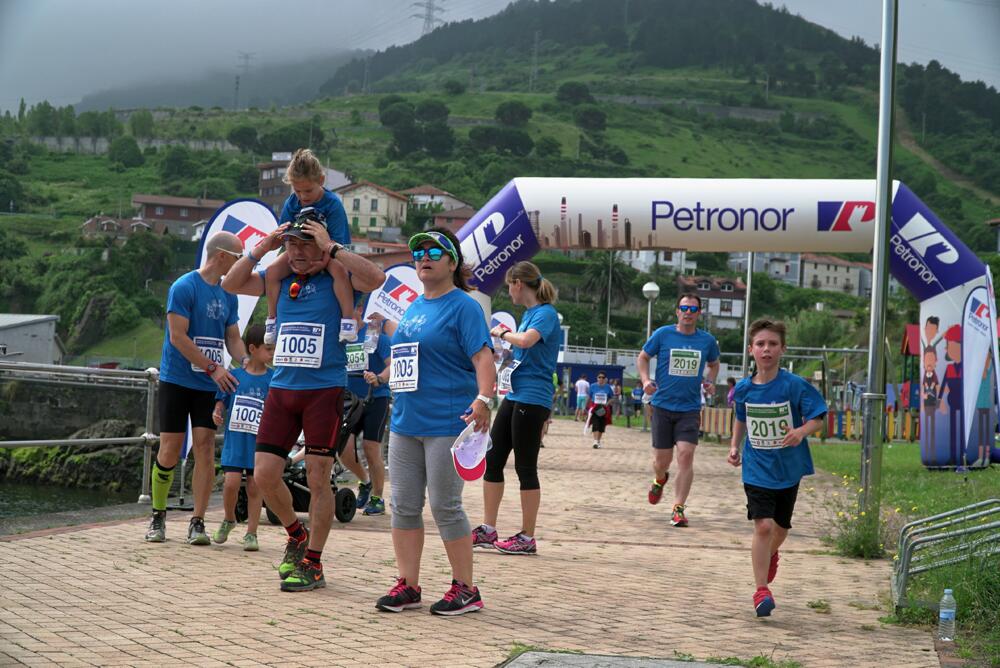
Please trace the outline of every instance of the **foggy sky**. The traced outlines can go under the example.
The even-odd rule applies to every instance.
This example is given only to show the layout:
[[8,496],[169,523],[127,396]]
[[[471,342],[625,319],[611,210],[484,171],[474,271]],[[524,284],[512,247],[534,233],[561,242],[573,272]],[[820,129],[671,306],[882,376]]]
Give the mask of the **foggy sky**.
[[[377,48],[406,43],[420,36],[423,21],[411,15],[421,11],[411,0],[293,0],[283,3],[237,0],[0,0],[0,110],[15,110],[22,96],[29,105],[45,99],[58,107],[76,103],[87,94],[139,81],[193,77],[208,71],[238,72],[238,52],[254,53],[249,67],[325,54],[340,49]],[[967,80],[981,79],[1000,88],[1000,0],[900,0],[899,61],[925,63],[934,58]],[[877,0],[785,0],[773,2],[846,36],[859,35],[870,45],[879,42],[882,3]],[[447,20],[482,18],[503,9],[509,0],[439,0],[447,11],[440,15]]]

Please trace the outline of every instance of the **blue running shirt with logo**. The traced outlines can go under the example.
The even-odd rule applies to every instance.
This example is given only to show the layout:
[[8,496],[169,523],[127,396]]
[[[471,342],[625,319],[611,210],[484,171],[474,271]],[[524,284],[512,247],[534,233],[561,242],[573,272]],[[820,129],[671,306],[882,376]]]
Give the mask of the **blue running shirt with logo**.
[[[324,187],[324,194],[319,201],[309,205],[325,216],[328,233],[332,240],[348,246],[351,242],[350,230],[346,213],[340,197]],[[285,201],[279,219],[279,225],[284,223],[293,221],[296,215],[304,208],[296,195],[292,193]]]
[[239,368],[231,371],[239,384],[235,393],[216,392],[216,400],[225,403],[225,426],[224,441],[221,462],[222,466],[228,466],[252,469],[254,465],[254,457],[256,441],[256,434],[263,408],[274,372],[272,368],[261,374],[251,374],[245,369]]
[[745,378],[736,385],[734,395],[736,419],[747,424],[747,435],[742,448],[742,482],[770,489],[784,489],[798,484],[802,477],[815,473],[806,438],[795,447],[783,447],[779,444],[784,437],[784,425],[796,429],[807,421],[825,415],[828,407],[818,390],[801,377],[781,369],[775,379],[765,384],[754,384],[751,378]]
[[689,335],[680,333],[674,324],[657,328],[641,349],[650,356],[657,358],[655,380],[657,388],[650,401],[654,406],[676,412],[687,412],[701,410],[701,388],[705,365],[717,361],[720,355],[717,341],[712,335],[700,329]]
[[416,343],[418,383],[415,391],[393,393],[393,408],[390,428],[392,432],[409,436],[456,436],[467,426],[460,417],[479,393],[475,371],[471,358],[484,347],[492,349],[491,340],[482,308],[473,298],[460,289],[454,289],[432,300],[421,295],[410,305],[392,337],[392,345]]
[[[223,366],[226,328],[238,322],[238,302],[237,297],[224,291],[220,285],[210,285],[194,270],[179,278],[169,289],[167,303],[167,313],[174,313],[189,319],[187,334],[204,353],[217,364]],[[168,319],[162,349],[160,367],[160,380],[196,390],[215,391],[218,386],[202,368],[193,369],[192,365],[170,341],[170,327]]]
[[[283,279],[278,297],[276,324],[276,341],[273,361],[275,372],[271,385],[280,389],[301,390],[347,387],[346,356],[344,345],[338,340],[341,311],[332,289],[333,278],[324,270],[308,277],[301,286],[297,299],[289,297],[289,286],[298,279],[294,274]],[[266,269],[258,274],[265,277]]]
[[553,393],[553,376],[556,366],[562,333],[555,308],[550,304],[539,304],[525,311],[517,332],[525,332],[533,328],[541,335],[541,339],[528,349],[513,346],[513,359],[519,363],[511,376],[512,391],[506,397],[512,401],[551,408]]
[[[348,388],[352,393],[362,398],[367,397],[369,385],[364,379],[363,370],[371,371],[376,374],[382,373],[386,367],[385,360],[390,358],[391,349],[388,335],[381,333],[374,353],[364,353],[362,347],[367,331],[367,325],[360,327],[356,343],[347,344]],[[391,394],[387,382],[373,387],[372,398],[387,397]],[[351,371],[353,361],[359,359],[362,354],[366,358],[365,365],[362,371]]]
[[611,400],[613,396],[613,388],[608,384],[597,384],[595,381],[590,387],[588,392],[590,401],[597,405],[607,405]]

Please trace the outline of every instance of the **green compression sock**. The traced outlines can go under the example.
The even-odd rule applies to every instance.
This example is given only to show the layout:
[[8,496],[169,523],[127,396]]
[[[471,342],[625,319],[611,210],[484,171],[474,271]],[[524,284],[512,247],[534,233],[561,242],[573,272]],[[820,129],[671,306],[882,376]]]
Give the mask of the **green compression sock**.
[[152,481],[151,489],[152,493],[152,510],[166,510],[167,499],[174,475],[175,467],[165,468],[160,465],[158,461],[154,461],[151,477]]

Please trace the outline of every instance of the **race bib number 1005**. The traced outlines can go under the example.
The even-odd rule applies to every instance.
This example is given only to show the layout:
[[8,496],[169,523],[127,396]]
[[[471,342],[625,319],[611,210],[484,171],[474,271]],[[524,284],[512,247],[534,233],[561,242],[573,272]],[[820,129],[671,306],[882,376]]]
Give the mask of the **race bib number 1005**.
[[260,420],[263,410],[263,400],[253,397],[237,395],[234,400],[229,422],[229,430],[233,432],[240,432],[256,435],[258,431]]
[[296,367],[319,369],[322,365],[325,331],[325,325],[321,324],[300,322],[289,322],[281,325],[277,338],[273,360],[275,366]]
[[790,403],[786,401],[778,404],[746,404],[746,408],[748,435],[751,446],[758,449],[774,449],[783,447],[782,442],[788,429],[792,428],[792,417],[790,409]]
[[[222,339],[211,337],[194,336],[193,340],[202,354],[217,365],[221,367],[224,363],[223,352],[224,343]],[[192,371],[199,372],[204,371],[199,365],[191,364]]]
[[390,374],[389,386],[392,392],[411,392],[417,390],[419,378],[419,343],[404,343],[393,345],[391,349]]

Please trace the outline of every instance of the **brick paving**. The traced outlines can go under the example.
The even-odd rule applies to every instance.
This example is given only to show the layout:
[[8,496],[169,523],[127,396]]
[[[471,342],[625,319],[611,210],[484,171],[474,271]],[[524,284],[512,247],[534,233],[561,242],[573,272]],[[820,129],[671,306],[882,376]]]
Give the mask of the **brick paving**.
[[[395,574],[388,517],[363,517],[335,526],[324,554],[327,589],[295,594],[278,592],[277,568],[285,533],[263,521],[258,554],[241,551],[239,526],[224,546],[192,547],[183,543],[187,514],[170,514],[166,544],[144,544],[145,521],[126,521],[0,538],[0,664],[85,666],[172,665],[213,666],[493,666],[505,660],[514,646],[640,657],[753,657],[760,654],[809,666],[939,666],[930,631],[879,624],[884,610],[872,609],[886,598],[890,568],[887,561],[866,562],[833,556],[820,541],[831,512],[827,501],[836,481],[820,474],[804,484],[774,590],[778,606],[771,619],[755,619],[751,603],[750,536],[738,471],[726,465],[723,446],[701,445],[689,507],[690,529],[669,526],[669,486],[659,507],[646,503],[649,455],[648,434],[610,427],[602,450],[592,450],[578,423],[556,421],[539,458],[543,497],[536,557],[476,554],[476,579],[483,592],[486,610],[459,618],[436,618],[426,611],[451,583],[447,560],[430,516],[421,579],[426,607],[396,615],[376,611],[373,602],[391,586]],[[520,529],[516,477],[509,463],[507,499],[501,509],[499,533],[506,536]],[[473,524],[482,519],[481,484],[466,485],[465,500]],[[829,613],[819,613],[806,604],[821,598],[829,602]],[[217,506],[210,511],[206,523],[211,531],[222,517]]]

